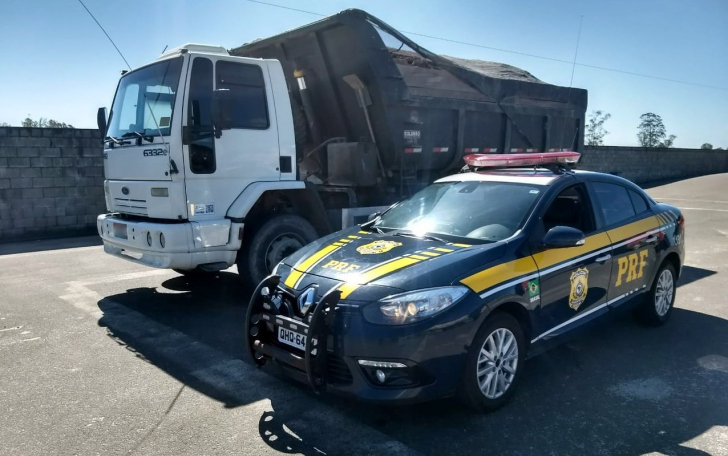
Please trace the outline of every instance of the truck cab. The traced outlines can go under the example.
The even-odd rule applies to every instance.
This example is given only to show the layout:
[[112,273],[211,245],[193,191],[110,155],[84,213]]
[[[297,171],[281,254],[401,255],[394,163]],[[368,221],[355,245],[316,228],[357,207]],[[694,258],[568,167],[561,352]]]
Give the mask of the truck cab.
[[280,63],[275,60],[233,57],[222,47],[188,44],[164,53],[153,63],[124,74],[119,83],[107,125],[104,143],[105,199],[109,214],[99,215],[97,224],[106,252],[154,267],[178,269],[183,272],[221,270],[234,264],[244,235],[245,216],[266,190],[304,190],[304,183],[296,180],[293,123],[287,88]]

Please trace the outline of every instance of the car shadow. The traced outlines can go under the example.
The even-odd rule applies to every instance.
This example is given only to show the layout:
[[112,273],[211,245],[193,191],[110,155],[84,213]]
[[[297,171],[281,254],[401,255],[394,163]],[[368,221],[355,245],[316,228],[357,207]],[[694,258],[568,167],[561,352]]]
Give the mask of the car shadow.
[[[117,342],[186,385],[232,408],[267,399],[271,406],[259,415],[258,430],[261,439],[275,451],[310,455],[356,453],[352,445],[367,445],[353,442],[347,433],[355,431],[345,423],[362,424],[425,455],[490,453],[497,454],[637,454],[653,452],[680,455],[708,454],[689,446],[692,439],[711,439],[714,427],[728,425],[728,320],[676,307],[668,325],[651,329],[635,324],[628,313],[617,313],[598,323],[585,334],[527,362],[522,383],[512,402],[497,412],[484,415],[473,413],[452,398],[414,406],[391,407],[367,404],[326,395],[315,396],[307,387],[284,377],[275,366],[255,369],[244,354],[243,324],[249,291],[239,287],[237,276],[223,271],[210,281],[192,281],[178,276],[161,284],[171,292],[161,292],[154,288],[137,288],[99,301],[99,308],[105,313],[99,322]],[[686,266],[679,286],[708,277],[715,272]],[[168,333],[160,334],[160,328],[168,328]],[[330,412],[309,413],[313,409]]]

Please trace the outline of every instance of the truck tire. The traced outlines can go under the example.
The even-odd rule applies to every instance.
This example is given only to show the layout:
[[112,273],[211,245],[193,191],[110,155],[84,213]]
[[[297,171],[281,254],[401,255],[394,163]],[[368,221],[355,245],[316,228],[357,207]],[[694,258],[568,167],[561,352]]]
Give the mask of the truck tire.
[[265,222],[254,231],[248,241],[244,240],[244,244],[238,256],[237,264],[240,277],[247,286],[253,288],[272,272],[273,268],[283,259],[319,237],[314,227],[305,218],[295,215],[279,215]]

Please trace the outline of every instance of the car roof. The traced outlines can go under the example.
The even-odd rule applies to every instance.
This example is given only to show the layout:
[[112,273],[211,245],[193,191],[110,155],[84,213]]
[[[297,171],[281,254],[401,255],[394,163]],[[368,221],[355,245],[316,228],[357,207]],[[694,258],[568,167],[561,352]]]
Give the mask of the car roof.
[[472,181],[495,182],[506,182],[521,183],[533,185],[544,186],[550,185],[558,179],[569,174],[557,174],[551,171],[542,169],[536,169],[532,168],[506,168],[482,170],[468,172],[464,172],[439,179],[435,182],[453,182]]

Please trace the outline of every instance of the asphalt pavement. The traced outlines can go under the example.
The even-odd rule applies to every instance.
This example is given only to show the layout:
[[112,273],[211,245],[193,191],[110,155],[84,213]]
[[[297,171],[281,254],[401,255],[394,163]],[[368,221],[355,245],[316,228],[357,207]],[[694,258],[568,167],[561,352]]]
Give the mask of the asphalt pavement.
[[0,454],[22,455],[121,454],[201,455],[206,454],[402,455],[497,454],[522,455],[615,455],[619,454],[728,455],[728,195],[728,174],[686,180],[649,189],[653,198],[681,207],[686,219],[686,261],[671,322],[661,328],[645,328],[632,321],[629,314],[613,316],[572,341],[527,362],[526,374],[512,403],[487,416],[470,412],[453,399],[406,407],[379,407],[328,396],[316,396],[305,386],[287,379],[274,369],[253,367],[244,356],[242,330],[249,292],[239,286],[234,269],[222,272],[212,281],[191,282],[171,271],[151,269],[105,255],[97,237],[0,245]]

